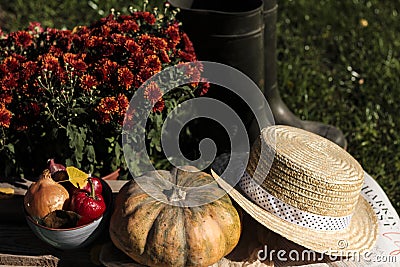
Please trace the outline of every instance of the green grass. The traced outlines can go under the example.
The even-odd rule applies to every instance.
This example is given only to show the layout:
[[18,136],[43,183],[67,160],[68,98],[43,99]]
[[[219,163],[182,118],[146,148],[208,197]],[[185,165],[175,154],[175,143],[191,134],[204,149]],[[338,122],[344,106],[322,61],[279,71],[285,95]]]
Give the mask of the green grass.
[[287,104],[304,119],[321,121],[335,125],[342,129],[349,142],[348,151],[359,161],[366,171],[374,177],[385,190],[396,209],[400,212],[400,100],[400,41],[399,37],[400,27],[399,20],[400,0],[389,1],[369,0],[335,1],[331,0],[311,1],[302,0],[292,1],[280,1],[278,22],[279,80],[282,94]]
[[[400,1],[358,0],[337,1],[331,0],[310,1],[304,0],[283,0],[279,2],[278,18],[279,84],[282,95],[289,107],[303,119],[315,120],[335,125],[343,130],[349,142],[348,150],[382,186],[398,211],[400,211],[400,195],[398,189],[400,185],[400,103],[398,98],[400,94],[400,26],[399,21]],[[72,0],[67,1],[47,0],[37,0],[31,1],[16,0],[0,2],[0,24],[4,31],[13,31],[25,28],[30,21],[40,21],[45,27],[72,28],[77,25],[87,24],[105,14],[113,7],[124,12],[129,5],[140,7],[139,1],[116,0],[105,1],[95,0],[88,1]],[[160,0],[153,1],[149,4],[160,3]],[[367,26],[361,24],[367,22]]]
[[[112,7],[122,13],[126,13],[130,5],[138,9],[142,9],[143,5],[141,0],[135,0],[131,1],[127,0],[64,0],[33,0],[29,1],[23,0],[5,0],[0,3],[0,24],[3,30],[7,32],[19,30],[23,29],[28,26],[30,21],[38,21],[45,27],[63,28],[72,29],[77,25],[88,25],[93,21],[109,14]],[[149,6],[155,6],[162,7],[162,1],[158,0],[150,0]]]

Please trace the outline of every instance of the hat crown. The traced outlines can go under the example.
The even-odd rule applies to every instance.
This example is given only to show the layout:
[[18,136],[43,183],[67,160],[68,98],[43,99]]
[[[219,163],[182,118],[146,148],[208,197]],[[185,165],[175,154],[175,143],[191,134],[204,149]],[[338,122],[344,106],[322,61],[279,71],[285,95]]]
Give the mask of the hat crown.
[[284,202],[300,210],[319,215],[336,217],[352,215],[358,201],[364,178],[364,173],[362,167],[351,155],[331,141],[310,132],[292,127],[280,125],[264,128],[252,148],[249,162],[246,169],[249,175],[264,189],[270,194]]

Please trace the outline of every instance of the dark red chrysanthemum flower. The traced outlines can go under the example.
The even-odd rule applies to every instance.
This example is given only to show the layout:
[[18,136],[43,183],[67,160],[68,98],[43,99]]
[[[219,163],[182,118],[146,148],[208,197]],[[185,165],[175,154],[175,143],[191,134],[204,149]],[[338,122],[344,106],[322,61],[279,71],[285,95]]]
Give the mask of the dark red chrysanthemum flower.
[[49,75],[49,77],[55,77],[60,81],[65,81],[66,77],[66,73],[63,67],[61,67],[60,63],[58,58],[50,54],[45,54],[41,56],[39,56],[39,59],[41,63],[41,69],[45,75]]
[[26,56],[21,55],[13,53],[12,56],[16,58],[19,62],[25,62],[27,60]]
[[6,65],[3,63],[1,64],[0,65],[0,76],[4,75],[4,74],[8,73],[8,69]]
[[122,22],[120,26],[120,30],[125,33],[132,32],[137,32],[139,29],[139,25],[135,22],[137,21],[131,20],[126,20]]
[[168,44],[166,40],[162,38],[156,37],[151,37],[150,41],[153,47],[156,51],[162,49],[166,49]]
[[29,31],[34,34],[42,33],[44,30],[40,23],[38,22],[30,22],[28,28],[27,27],[28,31]]
[[104,68],[107,70],[108,74],[110,74],[117,71],[118,67],[118,63],[114,61],[110,60],[105,60],[104,64]]
[[18,73],[10,73],[4,77],[3,78],[1,81],[2,85],[2,87],[7,88],[9,90],[11,90],[17,87],[18,85]]
[[129,105],[129,101],[126,95],[123,94],[119,94],[117,97],[117,99],[120,111],[120,115],[124,116]]
[[93,27],[97,27],[107,23],[108,22],[114,20],[114,15],[112,14],[110,14],[106,17],[104,17],[102,18],[93,25]]
[[118,19],[119,21],[130,20],[134,19],[133,16],[126,14],[120,14],[118,17]]
[[138,43],[143,46],[148,45],[150,43],[151,37],[149,34],[145,33],[143,34],[141,34],[138,38]]
[[105,113],[114,113],[118,112],[119,109],[118,102],[115,97],[105,97],[100,101],[100,105],[103,109]]
[[71,49],[72,38],[71,31],[69,30],[57,30],[57,32],[55,38],[55,46],[60,48],[64,51],[67,51]]
[[170,25],[165,31],[166,35],[170,38],[169,39],[174,45],[175,46],[180,42],[181,38],[179,31],[179,30],[178,26],[174,25]]
[[8,90],[8,89],[1,88],[3,92],[1,93],[0,94],[0,107],[2,104],[5,105],[10,104],[11,103],[13,99],[12,95]]
[[86,54],[79,54],[65,53],[63,57],[65,63],[69,65],[67,66],[77,72],[85,72],[88,67],[84,60],[86,56]]
[[46,54],[44,55],[39,57],[42,62],[42,69],[49,71],[56,72],[57,72],[60,67],[59,61],[58,58],[50,54]]
[[138,14],[139,18],[143,18],[147,23],[151,25],[155,24],[156,20],[155,16],[149,12],[138,12]]
[[91,75],[85,74],[80,78],[80,80],[81,88],[85,91],[90,91],[94,89],[95,89],[98,84],[98,83],[95,77]]
[[111,115],[109,113],[105,113],[99,112],[98,115],[99,115],[99,119],[100,123],[105,124],[106,124],[111,122]]
[[115,33],[111,35],[111,39],[112,38],[114,43],[118,46],[123,46],[121,47],[125,46],[126,40],[127,42],[127,37],[124,35],[120,33]]
[[118,63],[115,62],[107,59],[105,59],[97,63],[95,73],[97,73],[97,77],[100,83],[101,82],[108,82],[113,74],[117,73],[118,67]]
[[135,124],[135,119],[137,115],[136,113],[136,109],[134,108],[129,108],[128,110],[127,108],[124,118],[122,120],[122,124],[123,124],[125,129],[127,130],[132,129],[132,128]]
[[210,84],[207,82],[203,82],[199,84],[197,89],[196,90],[196,94],[200,95],[198,96],[203,96],[203,95],[207,94],[208,90],[209,92]]
[[150,55],[157,54],[158,50],[165,49],[167,48],[168,44],[166,40],[158,37],[151,36],[147,34],[142,34],[142,35],[138,37],[138,42],[141,47],[142,47],[142,51],[147,55]]
[[100,34],[100,36],[98,35],[93,35],[93,32],[91,35],[86,38],[86,47],[90,49],[92,51],[99,57],[105,58],[113,54],[115,45],[114,43],[110,41],[105,37]]
[[74,34],[71,41],[73,47],[75,51],[76,48],[76,51],[84,51],[86,48],[86,41],[84,41],[88,38],[86,34],[80,34],[76,33],[78,34]]
[[7,128],[9,128],[11,122],[12,114],[4,105],[0,105],[0,127]]
[[24,111],[23,113],[27,114],[27,118],[28,116],[30,120],[31,121],[40,114],[40,109],[39,105],[35,102],[29,102],[31,103],[27,103],[22,109]]
[[159,56],[162,62],[165,63],[170,63],[170,61],[171,61],[169,56],[166,50],[163,49],[159,51]]
[[48,41],[52,40],[57,37],[59,30],[54,28],[47,28],[46,31],[46,40]]
[[[144,69],[141,69],[137,76],[135,80],[139,83],[139,86],[144,82],[153,76],[153,71],[152,73],[151,69],[147,68],[142,68]],[[137,85],[136,87],[138,87]]]
[[[71,31],[67,30],[49,29],[44,32],[39,23],[31,23],[26,31],[21,31],[10,34],[7,41],[0,37],[4,41],[3,45],[13,47],[2,54],[3,58],[0,62],[0,104],[8,108],[2,108],[3,113],[11,112],[12,116],[10,128],[23,130],[31,127],[27,113],[33,116],[42,112],[43,107],[41,103],[47,101],[48,94],[44,95],[45,87],[50,85],[60,91],[69,89],[73,81],[72,76],[77,78],[75,85],[79,89],[74,97],[85,97],[92,93],[98,99],[94,107],[88,106],[102,123],[121,123],[129,105],[129,99],[144,82],[160,71],[167,65],[181,61],[191,61],[196,59],[193,46],[187,35],[182,32],[178,23],[171,25],[167,18],[160,20],[151,12],[133,12],[133,15],[111,15],[96,22],[90,26],[77,26]],[[152,106],[153,112],[162,112],[168,103],[163,98],[163,88],[155,83],[150,83],[144,92],[144,96]],[[196,89],[196,95],[204,95],[208,89],[208,84],[204,85],[200,84]],[[185,69],[185,75],[197,78],[200,74],[191,69]],[[36,105],[25,106],[33,99],[38,99]],[[26,58],[20,58],[12,53],[21,53]],[[64,119],[67,112],[56,113]]]
[[106,24],[106,26],[110,28],[111,30],[111,32],[115,32],[121,30],[119,29],[120,27],[120,23],[117,21],[113,19],[109,20],[108,20]]
[[189,78],[190,76],[192,80],[197,81],[197,82],[201,80],[201,70],[198,66],[194,66],[190,65],[186,70],[186,73],[185,73]]
[[132,39],[127,39],[124,45],[125,47],[129,52],[133,54],[140,53],[141,53],[141,47]]
[[101,119],[101,122],[104,123],[109,123],[111,118],[111,115],[117,112],[118,112],[119,106],[118,108],[118,103],[115,97],[105,97],[101,99],[99,104],[96,109]]
[[103,45],[104,41],[104,38],[100,36],[90,36],[86,41],[86,46],[90,48],[98,47]]
[[196,59],[196,57],[194,53],[190,53],[180,50],[178,52],[178,56],[180,57],[186,61],[195,61]]
[[39,103],[32,102],[30,107],[30,111],[31,110],[33,115],[36,116],[38,116],[40,113],[40,108],[38,104]]
[[127,90],[130,88],[133,82],[134,75],[132,73],[127,67],[123,67],[118,69],[118,80],[121,86],[125,88]]
[[153,107],[152,110],[154,112],[162,112],[165,106],[165,102],[164,99],[160,99],[162,100],[157,101]]
[[143,65],[144,59],[144,57],[142,53],[136,53],[132,55],[131,56],[128,60],[127,65],[127,66],[131,71],[135,73],[139,72]]
[[144,80],[142,80],[142,76],[141,78],[140,74],[135,74],[134,77],[133,86],[134,88],[138,88],[143,84]]
[[15,43],[17,46],[21,46],[24,48],[26,48],[30,46],[33,42],[33,37],[26,31],[18,31],[16,32],[10,33],[10,35],[13,39]]
[[58,58],[63,56],[64,53],[61,48],[55,46],[51,46],[49,49],[48,55],[49,54],[53,55],[53,56]]
[[66,71],[64,67],[62,67],[59,58],[55,57],[54,55],[48,54],[43,54],[45,55],[39,56],[39,62],[40,69],[39,73],[41,72],[48,78],[55,78],[62,83],[65,82],[68,77],[68,73]]
[[102,25],[100,29],[101,33],[104,37],[106,37],[110,36],[111,31],[112,31],[111,27],[110,27],[107,25]]
[[36,74],[37,68],[37,63],[34,61],[27,61],[22,64],[23,69],[22,74],[23,75],[22,78],[23,79],[26,81],[30,79],[32,76]]
[[158,56],[156,55],[150,55],[144,58],[144,66],[149,69],[152,73],[153,75],[161,71],[162,69],[162,65],[160,60]]
[[194,47],[193,44],[186,33],[184,33],[183,32],[182,37],[184,48],[183,47],[184,51],[185,51],[194,55],[195,53]]
[[3,63],[6,68],[6,71],[9,72],[15,72],[19,69],[20,65],[19,59],[18,61],[17,58],[13,56],[8,56],[8,57],[4,59]]
[[118,104],[119,106],[118,123],[122,125],[124,122],[124,118],[128,109],[129,105],[129,101],[126,95],[122,94],[119,94],[117,97]]
[[151,81],[146,87],[144,91],[144,95],[145,99],[149,100],[151,104],[152,106],[162,98],[162,93],[158,85],[158,84],[153,81]]

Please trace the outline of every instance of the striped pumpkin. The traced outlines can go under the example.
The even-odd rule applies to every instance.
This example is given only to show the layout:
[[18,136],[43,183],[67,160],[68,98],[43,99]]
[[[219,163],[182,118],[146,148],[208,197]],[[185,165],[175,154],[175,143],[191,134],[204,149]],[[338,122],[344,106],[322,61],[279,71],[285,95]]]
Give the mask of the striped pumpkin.
[[[186,166],[186,171],[173,172],[161,171],[154,171],[129,182],[122,187],[116,198],[114,209],[110,224],[110,234],[113,244],[138,263],[150,266],[210,266],[232,251],[239,241],[241,230],[240,218],[230,199],[218,186],[210,175],[199,171],[195,168]],[[163,189],[166,185],[153,177],[160,177],[181,187],[190,187],[208,185],[208,190],[196,191],[196,198],[208,198],[215,194],[222,194],[222,197],[207,204],[195,207],[187,207],[187,205],[177,203],[173,205],[168,204],[168,201],[179,201],[179,198],[190,198],[191,191],[177,193]],[[154,189],[150,195],[143,190],[139,184],[143,185],[147,180],[151,183],[150,187]]]

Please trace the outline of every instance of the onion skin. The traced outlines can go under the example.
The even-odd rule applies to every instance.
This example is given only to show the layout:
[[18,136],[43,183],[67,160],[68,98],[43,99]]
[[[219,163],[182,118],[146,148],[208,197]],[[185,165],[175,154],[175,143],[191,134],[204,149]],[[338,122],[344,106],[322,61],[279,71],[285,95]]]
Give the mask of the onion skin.
[[61,164],[55,163],[54,159],[49,159],[48,162],[48,169],[50,170],[53,180],[57,181],[57,182],[61,181],[68,180],[68,174],[67,174],[65,166],[64,166]]
[[69,203],[69,194],[67,190],[61,185],[54,181],[51,177],[50,171],[46,169],[43,172],[38,181],[32,184],[25,195],[24,200],[24,205],[27,212],[32,217],[37,219],[41,219],[53,211],[57,210],[61,210],[67,208]]

